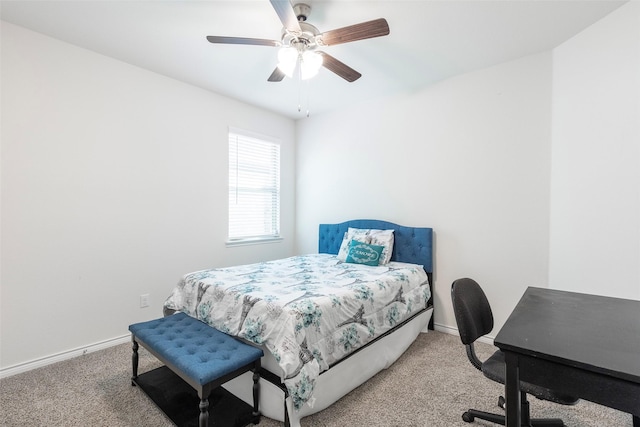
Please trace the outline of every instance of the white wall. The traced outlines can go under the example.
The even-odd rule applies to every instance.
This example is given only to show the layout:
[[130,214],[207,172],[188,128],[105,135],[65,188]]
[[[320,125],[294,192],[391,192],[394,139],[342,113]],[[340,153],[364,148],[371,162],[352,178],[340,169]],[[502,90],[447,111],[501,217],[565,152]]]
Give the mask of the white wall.
[[315,116],[298,122],[296,212],[298,252],[317,251],[317,224],[323,222],[337,222],[358,218],[374,218],[392,221],[404,225],[433,227],[435,234],[435,323],[444,327],[456,327],[449,296],[452,280],[467,276],[475,278],[483,285],[493,306],[497,329],[504,321],[528,285],[546,286],[548,269],[551,79],[551,52],[546,52],[447,80],[420,92],[335,113]]
[[553,55],[553,100],[550,265],[550,287],[640,300],[640,2],[629,2],[554,50]]
[[[2,369],[129,334],[126,327],[132,323],[161,316],[161,304],[183,274],[199,269],[294,255],[294,150],[295,122],[285,118],[2,22],[2,150],[1,154],[2,194],[1,350],[0,359]],[[226,248],[227,206],[227,126],[234,126],[282,139],[282,219],[284,242],[265,245]],[[151,307],[139,309],[139,294],[150,293]]]

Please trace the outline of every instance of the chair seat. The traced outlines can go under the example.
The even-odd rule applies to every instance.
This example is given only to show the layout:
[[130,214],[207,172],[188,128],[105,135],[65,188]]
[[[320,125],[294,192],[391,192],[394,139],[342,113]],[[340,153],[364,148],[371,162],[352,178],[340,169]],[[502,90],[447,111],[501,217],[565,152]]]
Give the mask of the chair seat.
[[[567,405],[573,405],[577,403],[579,399],[575,397],[522,381],[520,386],[521,390],[540,399],[546,400],[560,404]],[[505,384],[505,360],[504,353],[498,349],[489,359],[482,363],[482,373],[488,378],[501,384]]]

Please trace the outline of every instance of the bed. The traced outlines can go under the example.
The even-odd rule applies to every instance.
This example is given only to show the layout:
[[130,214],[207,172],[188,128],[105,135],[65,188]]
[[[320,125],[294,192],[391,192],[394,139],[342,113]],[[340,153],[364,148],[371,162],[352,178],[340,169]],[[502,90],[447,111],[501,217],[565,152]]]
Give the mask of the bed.
[[[336,224],[320,224],[318,253],[248,265],[199,271],[185,275],[164,303],[165,315],[181,311],[198,318],[218,329],[264,349],[260,399],[260,409],[263,415],[283,422],[288,426],[298,427],[302,418],[324,409],[392,363],[404,352],[420,333],[433,328],[433,295],[432,291],[433,251],[432,228],[408,227],[380,220],[354,220]],[[223,386],[246,402],[251,402],[252,394],[249,379],[242,376]]]

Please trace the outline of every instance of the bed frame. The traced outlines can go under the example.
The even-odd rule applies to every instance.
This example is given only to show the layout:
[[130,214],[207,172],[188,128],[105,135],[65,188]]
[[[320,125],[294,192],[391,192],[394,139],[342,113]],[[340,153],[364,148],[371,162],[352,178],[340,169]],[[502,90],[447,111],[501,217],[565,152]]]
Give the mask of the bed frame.
[[[333,392],[316,400],[313,408],[306,406],[294,413],[286,387],[282,383],[279,376],[268,369],[269,363],[264,363],[261,372],[261,389],[260,410],[265,416],[284,422],[286,427],[300,427],[300,419],[324,409],[383,369],[387,368],[404,352],[420,333],[433,328],[433,232],[431,228],[401,226],[387,221],[360,219],[336,224],[319,224],[318,253],[337,254],[345,234],[349,227],[365,229],[394,229],[394,245],[391,261],[404,262],[422,265],[427,273],[431,294],[427,307],[391,330],[365,345],[344,359],[331,365],[329,370],[322,372],[319,377],[316,389],[329,389]],[[224,385],[226,389],[247,402],[251,400],[251,393],[241,385],[245,379],[239,378]],[[365,365],[361,360],[368,360]]]

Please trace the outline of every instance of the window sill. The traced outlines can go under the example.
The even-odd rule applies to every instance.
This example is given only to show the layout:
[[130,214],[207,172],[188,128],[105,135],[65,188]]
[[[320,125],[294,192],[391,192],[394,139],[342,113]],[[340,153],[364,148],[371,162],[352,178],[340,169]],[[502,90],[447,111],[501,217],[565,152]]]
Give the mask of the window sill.
[[281,237],[265,237],[263,238],[253,238],[233,240],[226,241],[226,247],[231,247],[251,245],[267,244],[272,243],[277,243],[282,241],[284,239]]

